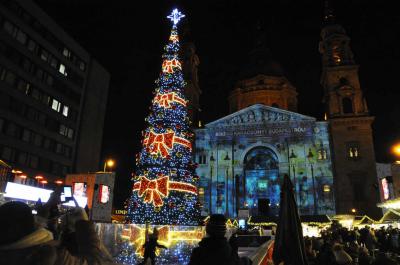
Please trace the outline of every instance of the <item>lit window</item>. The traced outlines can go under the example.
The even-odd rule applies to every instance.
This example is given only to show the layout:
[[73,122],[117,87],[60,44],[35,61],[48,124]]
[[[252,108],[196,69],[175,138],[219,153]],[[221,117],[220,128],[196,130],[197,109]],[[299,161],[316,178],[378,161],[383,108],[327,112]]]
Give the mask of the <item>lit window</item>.
[[68,117],[69,107],[65,105],[63,107],[63,111],[62,112],[63,116]]
[[53,99],[52,104],[52,109],[58,112],[60,112],[61,104],[60,102],[55,99]]
[[59,72],[65,76],[67,76],[66,68],[65,65],[61,64],[60,64],[59,68]]
[[68,128],[68,132],[67,137],[71,139],[73,138],[74,130],[70,128]]
[[320,149],[321,150],[318,150],[317,154],[318,156],[318,160],[326,160],[327,158],[327,154],[325,149]]
[[66,48],[64,48],[63,53],[64,56],[68,58],[70,58],[71,54],[71,52]]
[[66,136],[67,136],[68,130],[68,129],[65,125],[61,124],[60,123],[59,132],[60,134]]

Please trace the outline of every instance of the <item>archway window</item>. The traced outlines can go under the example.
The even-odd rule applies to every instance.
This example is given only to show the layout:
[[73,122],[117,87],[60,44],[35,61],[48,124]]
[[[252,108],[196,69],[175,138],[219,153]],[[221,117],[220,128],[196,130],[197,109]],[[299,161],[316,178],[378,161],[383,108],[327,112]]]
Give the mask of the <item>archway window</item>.
[[347,97],[346,97],[342,99],[342,105],[343,113],[346,114],[353,113],[353,103],[351,98]]

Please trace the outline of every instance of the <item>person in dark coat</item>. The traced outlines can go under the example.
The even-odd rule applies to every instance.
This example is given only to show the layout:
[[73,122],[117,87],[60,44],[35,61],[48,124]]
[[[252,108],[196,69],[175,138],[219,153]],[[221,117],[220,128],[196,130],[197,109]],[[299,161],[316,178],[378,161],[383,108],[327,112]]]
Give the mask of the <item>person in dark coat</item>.
[[144,253],[144,259],[142,263],[140,264],[146,264],[147,259],[150,258],[151,262],[152,265],[155,265],[155,256],[156,258],[155,252],[157,247],[166,249],[166,247],[160,244],[159,245],[157,241],[158,239],[158,231],[155,227],[152,235],[150,235],[148,240],[143,246],[145,250]]
[[[28,205],[23,202],[8,202],[0,206],[0,264],[31,265],[102,265],[112,261],[104,258],[101,248],[99,239],[95,231],[93,224],[89,222],[87,217],[82,208],[76,208],[69,214],[69,225],[74,227],[76,233],[75,244],[77,244],[78,252],[73,254],[57,240],[54,240],[53,234],[48,230],[38,225]],[[41,217],[46,220],[46,215]],[[49,206],[48,203],[45,207]]]
[[239,258],[238,254],[233,251],[230,245],[225,237],[226,229],[226,220],[224,216],[220,214],[212,214],[206,226],[206,230],[207,236],[199,242],[199,247],[194,248],[191,255],[189,265],[237,265],[241,264]]
[[235,233],[233,233],[229,239],[229,243],[231,247],[233,252],[236,253],[238,253],[239,245],[238,239],[238,235],[236,231]]

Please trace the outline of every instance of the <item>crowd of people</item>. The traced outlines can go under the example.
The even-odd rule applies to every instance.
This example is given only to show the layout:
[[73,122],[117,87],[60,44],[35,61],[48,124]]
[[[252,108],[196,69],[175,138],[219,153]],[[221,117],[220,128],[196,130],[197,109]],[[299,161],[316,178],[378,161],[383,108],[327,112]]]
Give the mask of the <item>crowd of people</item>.
[[52,193],[51,197],[46,204],[37,204],[35,208],[37,214],[33,215],[32,210],[28,205],[22,202],[15,201],[7,202],[0,206],[0,265],[11,265],[104,265],[112,263],[112,259],[108,252],[101,243],[97,234],[93,223],[88,220],[87,212],[82,207],[76,207],[66,212],[60,212],[58,206],[60,203],[60,190]]
[[400,230],[392,227],[376,229],[372,228],[367,225],[361,229],[355,228],[351,230],[334,223],[331,228],[321,233],[321,237],[317,238],[313,238],[305,237],[304,241],[306,254],[308,259],[309,265],[400,265]]
[[[85,209],[78,207],[62,214],[57,211],[58,195],[55,191],[47,203],[36,207],[37,215],[33,215],[31,207],[21,202],[8,202],[0,206],[0,264],[41,265],[100,265],[113,264],[112,257],[101,243],[92,223],[88,219]],[[368,226],[361,228],[347,229],[335,222],[330,228],[322,232],[320,237],[304,237],[305,250],[309,265],[400,265],[400,229],[391,227],[375,229]],[[211,216],[206,226],[206,235],[192,251],[188,265],[249,265],[253,262],[249,259],[238,255],[238,232],[227,238],[226,218],[222,215],[216,214]],[[142,264],[156,264],[155,249],[165,247],[157,242],[157,231],[156,228],[144,245],[145,252]]]

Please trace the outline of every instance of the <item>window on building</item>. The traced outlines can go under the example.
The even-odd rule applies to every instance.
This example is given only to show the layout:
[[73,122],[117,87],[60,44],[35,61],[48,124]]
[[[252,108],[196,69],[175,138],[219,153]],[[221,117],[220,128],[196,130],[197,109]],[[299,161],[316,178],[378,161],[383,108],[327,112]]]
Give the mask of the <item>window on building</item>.
[[1,157],[5,160],[8,161],[13,162],[15,159],[15,150],[9,147],[5,146],[2,149]]
[[40,53],[40,57],[43,61],[47,61],[49,56],[49,54],[46,50],[42,49],[41,49]]
[[351,143],[347,143],[347,157],[350,159],[356,160],[356,159],[360,158],[360,147],[358,142],[349,142]]
[[28,46],[27,46],[29,51],[33,52],[34,53],[36,52],[37,46],[36,42],[30,39],[28,42]]
[[14,86],[14,85],[16,81],[16,77],[15,74],[9,71],[8,70],[5,76],[5,80],[4,78],[5,82],[7,82],[10,86]]
[[79,65],[80,70],[85,71],[86,67],[86,65],[82,60],[81,62],[80,60]]
[[26,129],[24,129],[22,135],[22,140],[25,142],[30,142],[31,138],[31,134],[32,134],[30,130]]
[[62,112],[63,116],[68,117],[69,107],[65,105],[63,107],[63,111]]
[[43,125],[47,124],[46,123],[46,116],[45,114],[40,112],[38,115],[38,122]]
[[21,44],[25,45],[27,41],[27,36],[23,31],[19,30],[18,31],[16,37],[16,38]]
[[62,136],[67,136],[68,134],[68,129],[65,125],[61,124],[60,125],[59,130],[59,134],[64,135]]
[[62,151],[63,148],[61,147],[63,147],[61,143],[57,143],[56,146],[56,151],[55,149],[56,153],[60,154],[61,152],[62,154],[63,149]]
[[55,57],[51,57],[50,61],[50,65],[54,68],[57,69],[58,67],[58,62],[56,58]]
[[60,64],[59,68],[59,72],[65,76],[67,76],[66,68],[64,64]]
[[8,123],[7,129],[6,130],[6,134],[10,136],[14,136],[15,137],[17,135],[18,129],[16,124],[12,123]]
[[53,99],[52,102],[52,109],[58,112],[60,112],[61,104],[60,102],[55,99]]
[[46,77],[46,81],[47,85],[52,86],[53,86],[54,82],[54,80],[52,76],[48,74]]
[[18,155],[17,162],[22,165],[26,165],[27,161],[27,153],[23,152],[19,152]]
[[16,33],[17,33],[17,29],[16,28],[13,24],[8,21],[5,21],[3,25],[4,30],[8,33],[13,37],[15,37]]
[[322,149],[319,149],[317,153],[318,157],[317,156],[318,160],[326,160],[327,158],[327,153],[325,149],[324,148],[320,148]]
[[29,155],[29,166],[32,168],[36,169],[38,166],[39,162],[39,158],[37,156],[33,155]]
[[26,92],[26,88],[28,84],[27,83],[25,80],[19,79],[17,82],[17,89],[23,93],[25,94]]
[[36,71],[36,77],[41,81],[42,81],[44,73],[42,69],[38,68]]
[[346,97],[342,99],[342,103],[343,113],[346,114],[353,113],[353,106],[352,99],[348,97]]
[[37,100],[40,100],[41,93],[38,89],[34,88],[33,88],[31,93],[31,97]]
[[33,140],[34,145],[40,147],[42,144],[43,137],[41,135],[37,134],[35,134],[34,137],[34,142]]
[[51,140],[49,138],[45,138],[43,143],[43,147],[48,150],[51,149]]
[[30,72],[31,72],[33,66],[32,65],[31,61],[25,58],[22,61],[22,66],[25,71]]
[[67,137],[71,139],[72,139],[74,134],[74,130],[70,128],[68,128],[68,132]]
[[41,102],[46,105],[48,106],[50,102],[51,99],[49,95],[43,93],[42,95]]
[[70,157],[71,149],[70,147],[66,146],[64,146],[64,154],[66,157]]
[[67,58],[69,59],[71,57],[71,53],[68,49],[64,47],[63,51],[63,55]]

